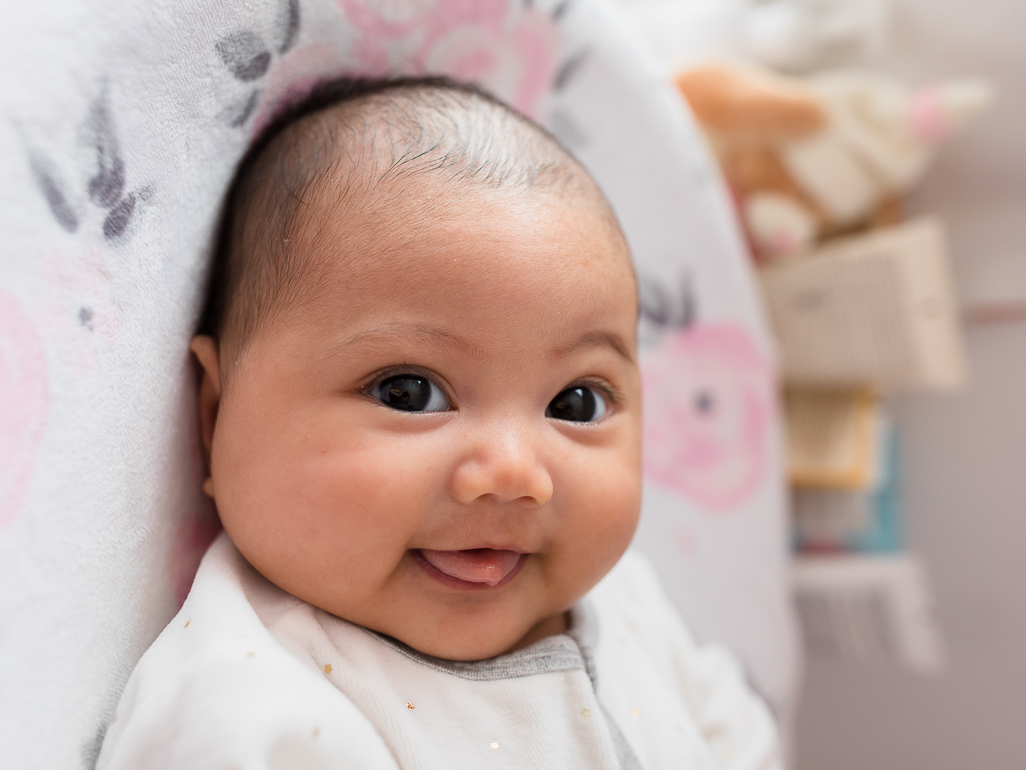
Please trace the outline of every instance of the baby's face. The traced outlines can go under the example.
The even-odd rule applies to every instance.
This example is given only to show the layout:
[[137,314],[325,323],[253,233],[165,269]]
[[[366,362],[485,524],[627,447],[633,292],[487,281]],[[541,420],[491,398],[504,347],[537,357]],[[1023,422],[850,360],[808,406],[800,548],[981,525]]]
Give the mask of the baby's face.
[[218,405],[212,342],[199,337],[194,345],[208,373],[203,404],[217,422],[207,431],[214,497],[227,532],[247,560],[278,586],[315,606],[441,658],[469,660],[494,656],[563,629],[564,613],[614,565],[633,536],[640,505],[640,394],[635,354],[636,296],[625,247],[587,207],[539,194],[451,189],[421,180],[405,193],[400,204],[350,214],[343,226],[327,212],[312,215],[293,244],[326,268],[309,300],[296,304],[283,319],[248,341]]

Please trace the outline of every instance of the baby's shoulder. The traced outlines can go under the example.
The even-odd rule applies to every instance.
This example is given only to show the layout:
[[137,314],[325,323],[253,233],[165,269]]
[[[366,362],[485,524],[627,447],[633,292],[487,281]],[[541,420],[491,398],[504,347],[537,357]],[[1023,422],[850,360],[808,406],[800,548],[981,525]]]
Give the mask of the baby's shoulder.
[[[654,569],[642,555],[630,550],[589,595],[591,610],[595,617],[595,638],[596,656],[599,661],[626,661],[633,658],[631,676],[642,676],[645,671],[656,672],[654,679],[660,686],[674,689],[693,705],[695,697],[712,681],[744,682],[744,673],[735,657],[721,645],[697,642],[682,616],[667,595]],[[614,668],[625,668],[629,664],[617,663]]]
[[[665,744],[665,736],[696,729],[712,752],[718,767],[745,770],[760,768],[777,770],[781,767],[775,725],[764,703],[749,689],[743,669],[733,655],[719,645],[697,643],[659,582],[654,570],[642,556],[630,550],[588,596],[595,619],[595,657],[599,689],[611,713],[622,716],[621,726],[628,738],[654,752]],[[690,715],[689,725],[664,716],[679,714],[681,709]]]
[[604,596],[625,598],[630,601],[657,602],[665,599],[660,582],[653,568],[646,558],[632,548],[627,550],[609,573],[593,589],[592,594],[599,593]]
[[604,625],[623,625],[645,631],[650,637],[653,633],[660,638],[672,630],[673,643],[693,644],[690,634],[685,628],[676,608],[668,598],[656,573],[645,557],[633,550],[628,550],[616,565],[588,595],[588,599]]
[[264,768],[270,766],[321,766],[327,757],[351,757],[353,767],[396,767],[380,736],[362,713],[318,672],[281,646],[265,623],[304,612],[305,605],[259,577],[223,535],[206,554],[186,604],[145,653],[129,679],[99,757],[97,768]]

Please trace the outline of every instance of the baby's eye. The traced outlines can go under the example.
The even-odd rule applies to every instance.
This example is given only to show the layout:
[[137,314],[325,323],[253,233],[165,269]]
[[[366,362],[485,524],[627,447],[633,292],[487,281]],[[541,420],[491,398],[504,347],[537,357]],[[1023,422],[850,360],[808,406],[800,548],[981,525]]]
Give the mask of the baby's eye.
[[401,374],[388,377],[371,389],[372,395],[385,405],[397,410],[411,412],[438,412],[450,410],[451,406],[441,389],[424,376],[413,374]]
[[601,419],[606,413],[608,408],[605,398],[594,389],[583,386],[575,386],[566,389],[557,395],[550,403],[546,411],[547,417],[574,422],[592,422]]

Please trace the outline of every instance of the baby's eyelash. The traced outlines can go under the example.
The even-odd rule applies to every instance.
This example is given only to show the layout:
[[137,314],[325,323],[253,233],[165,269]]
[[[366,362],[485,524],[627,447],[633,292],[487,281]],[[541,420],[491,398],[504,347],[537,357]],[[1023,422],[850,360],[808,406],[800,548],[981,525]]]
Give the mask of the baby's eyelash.
[[421,367],[414,365],[402,364],[392,366],[379,370],[369,377],[360,387],[360,391],[366,394],[371,394],[374,389],[383,382],[391,377],[402,375],[410,375],[425,378],[442,391],[450,402],[456,403],[446,383],[434,373]]
[[584,378],[575,381],[565,387],[569,388],[580,387],[585,387],[593,389],[597,391],[606,398],[611,407],[618,408],[624,403],[624,395],[610,383],[602,379],[594,378]]

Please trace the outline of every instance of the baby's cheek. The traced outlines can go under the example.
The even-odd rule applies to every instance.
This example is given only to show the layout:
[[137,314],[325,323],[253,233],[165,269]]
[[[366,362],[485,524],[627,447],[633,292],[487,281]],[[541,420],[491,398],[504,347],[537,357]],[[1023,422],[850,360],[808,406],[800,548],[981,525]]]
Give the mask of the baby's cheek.
[[633,536],[637,525],[640,512],[641,484],[640,473],[625,471],[617,477],[613,474],[609,474],[610,483],[605,485],[600,496],[595,500],[595,530],[603,535],[603,539],[609,543],[609,549],[617,551],[616,559],[625,550]]
[[631,415],[631,421],[624,429],[617,452],[611,455],[608,463],[601,471],[596,489],[597,504],[603,511],[611,531],[610,537],[616,537],[621,544],[621,554],[633,537],[640,513],[642,492],[642,438],[641,417],[639,413]]
[[238,475],[250,481],[233,499],[232,514],[223,517],[226,531],[249,562],[266,577],[290,593],[325,610],[344,617],[363,618],[368,605],[374,606],[380,589],[404,555],[410,529],[409,508],[397,494],[405,489],[404,485],[384,482],[384,472],[372,457],[294,447],[271,464],[254,463],[249,472]]
[[640,468],[637,463],[622,459],[616,462],[596,467],[588,477],[579,479],[578,500],[572,516],[568,518],[568,528],[562,539],[566,548],[566,567],[574,571],[573,581],[580,586],[581,596],[611,569],[630,543],[638,522],[641,491]]
[[216,503],[226,531],[250,562],[273,580],[272,570],[279,561],[285,569],[286,553],[315,554],[330,549],[337,536],[341,502],[347,499],[333,482],[329,458],[300,431],[270,430],[269,425],[259,426],[228,423],[218,429],[223,438],[215,448],[212,465]]
[[354,553],[374,549],[383,563],[390,550],[405,550],[411,527],[416,525],[419,507],[415,502],[425,494],[418,469],[405,467],[371,448],[363,451],[339,448],[335,451],[309,452],[296,459],[289,475],[289,493],[281,503],[290,507],[292,516],[304,519],[334,548]]

